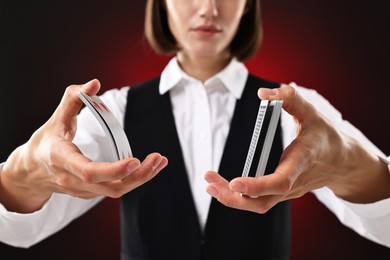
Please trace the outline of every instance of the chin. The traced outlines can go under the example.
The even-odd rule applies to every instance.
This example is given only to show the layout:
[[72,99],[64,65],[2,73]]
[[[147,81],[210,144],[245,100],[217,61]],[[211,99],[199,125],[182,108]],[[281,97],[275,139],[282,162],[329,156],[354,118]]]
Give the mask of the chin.
[[200,50],[192,52],[195,56],[197,56],[201,58],[213,58],[229,56],[229,55],[226,51],[222,50],[210,49],[202,49],[204,50]]

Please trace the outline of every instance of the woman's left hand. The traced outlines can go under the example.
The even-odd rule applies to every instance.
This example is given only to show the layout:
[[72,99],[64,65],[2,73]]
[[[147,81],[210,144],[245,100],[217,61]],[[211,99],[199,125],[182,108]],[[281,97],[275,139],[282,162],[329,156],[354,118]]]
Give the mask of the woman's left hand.
[[296,89],[288,85],[284,85],[276,89],[259,89],[258,95],[261,99],[278,100],[283,100],[283,109],[295,118],[297,135],[293,142],[284,150],[279,163],[274,173],[257,178],[249,177],[245,178],[241,177],[236,178],[229,182],[215,172],[206,172],[205,179],[209,183],[207,192],[225,205],[230,207],[247,210],[259,213],[264,213],[281,201],[299,197],[315,189],[327,186],[333,190],[338,196],[353,202],[368,202],[388,196],[389,188],[379,194],[373,194],[368,190],[366,181],[375,185],[384,180],[377,178],[373,175],[371,179],[365,179],[368,171],[375,171],[386,180],[387,185],[389,178],[383,174],[388,169],[376,156],[368,153],[356,140],[337,131],[332,125],[316,108],[297,93]]

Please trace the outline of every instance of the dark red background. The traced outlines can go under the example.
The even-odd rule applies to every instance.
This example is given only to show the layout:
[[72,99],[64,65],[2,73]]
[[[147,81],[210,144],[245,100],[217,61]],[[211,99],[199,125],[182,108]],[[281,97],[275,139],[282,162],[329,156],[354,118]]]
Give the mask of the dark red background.
[[[35,129],[45,122],[57,105],[66,86],[75,83],[83,83],[93,78],[101,79],[103,90],[130,85],[159,74],[169,58],[156,56],[149,48],[143,36],[144,0],[114,0],[110,1],[64,1],[60,3],[53,1],[0,3],[0,113],[1,118],[0,137],[0,160],[4,162],[10,152],[28,139]],[[246,63],[252,72],[265,78],[287,83],[293,81],[300,85],[316,89],[340,110],[346,118],[359,128],[386,153],[390,154],[388,103],[389,89],[388,76],[390,52],[389,26],[386,26],[387,14],[384,1],[341,0],[263,0],[262,5],[265,36],[262,48],[258,54]],[[340,224],[336,218],[310,194],[293,201],[292,259],[390,259],[390,250],[365,239]],[[0,243],[1,260],[8,254],[14,259],[119,259],[119,245],[118,200],[108,199],[58,233],[27,250],[13,248]]]

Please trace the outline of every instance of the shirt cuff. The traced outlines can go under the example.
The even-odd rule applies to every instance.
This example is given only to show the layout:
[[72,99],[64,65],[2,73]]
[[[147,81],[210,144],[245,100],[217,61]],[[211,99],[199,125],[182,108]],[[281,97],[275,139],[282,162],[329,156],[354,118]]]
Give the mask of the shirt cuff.
[[46,225],[47,218],[49,209],[53,199],[52,196],[42,207],[42,208],[34,212],[30,213],[19,213],[10,211],[5,208],[4,205],[0,204],[0,228],[2,232],[0,232],[0,241],[6,244],[17,247],[27,248],[35,244],[44,239],[44,236],[40,236],[42,231]]
[[346,201],[340,198],[338,198],[340,201],[342,203],[351,210],[358,215],[365,218],[375,218],[382,217],[386,215],[390,215],[390,198],[385,199],[371,203],[361,204],[356,203],[352,203],[348,201]]
[[378,154],[379,159],[388,165],[389,171],[389,175],[390,173],[390,157],[387,158],[383,156],[379,155]]
[[390,226],[390,198],[378,201],[373,203],[361,204],[351,203],[338,197],[329,188],[325,187],[313,191],[317,198],[331,211],[337,216],[341,223],[350,228],[362,236],[370,240],[387,247],[390,247],[390,229],[383,228]]
[[[4,205],[0,204],[0,242],[13,246],[27,248],[37,243],[61,229],[74,219],[80,216],[99,202],[105,198],[103,196],[92,199],[82,199],[63,194],[54,193],[39,210],[31,213],[19,213],[10,211],[5,208]],[[0,166],[0,175],[4,164],[3,162]]]
[[[329,189],[325,187],[325,188],[320,189],[313,191],[318,198],[325,204],[331,205],[331,208],[336,208],[336,213],[338,208],[343,208],[345,207],[355,214],[364,218],[374,218],[381,217],[386,215],[390,215],[390,198],[385,199],[371,203],[359,204],[361,203],[353,203],[342,199],[337,196]],[[390,173],[390,157],[386,157],[378,154],[379,159],[387,164],[389,169],[389,175]],[[328,195],[331,199],[329,200],[325,199]]]

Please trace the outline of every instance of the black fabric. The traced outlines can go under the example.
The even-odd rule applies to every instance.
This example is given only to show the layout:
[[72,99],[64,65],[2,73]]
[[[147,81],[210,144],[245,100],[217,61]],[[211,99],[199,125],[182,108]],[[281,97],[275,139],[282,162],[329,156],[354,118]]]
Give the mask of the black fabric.
[[[290,248],[290,207],[289,202],[280,203],[264,215],[227,208],[213,198],[204,232],[202,233],[197,217],[196,210],[185,168],[170,102],[169,93],[160,96],[158,91],[159,77],[134,87],[129,90],[125,118],[125,128],[134,156],[142,160],[151,152],[159,152],[168,157],[169,165],[158,176],[123,197],[121,203],[122,259],[195,259],[288,259]],[[276,88],[279,84],[263,80],[252,75],[249,75],[242,98],[237,101],[219,172],[223,176],[229,180],[241,175],[253,130],[259,104],[257,93],[259,87]],[[279,123],[266,171],[273,172],[278,163],[282,150],[281,135]]]

